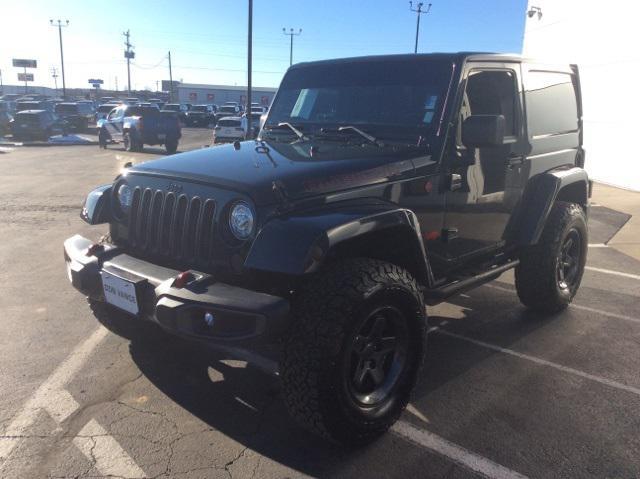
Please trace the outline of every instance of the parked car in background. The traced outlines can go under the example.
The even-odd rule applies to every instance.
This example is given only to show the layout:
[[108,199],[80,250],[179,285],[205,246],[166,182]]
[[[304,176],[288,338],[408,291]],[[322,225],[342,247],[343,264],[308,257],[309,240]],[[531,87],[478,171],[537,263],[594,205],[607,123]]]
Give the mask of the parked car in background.
[[181,134],[180,123],[176,114],[172,112],[161,112],[156,106],[122,105],[111,111],[105,120],[100,120],[97,124],[99,146],[106,149],[108,141],[122,142],[126,151],[142,151],[144,144],[152,145],[163,144],[169,154],[176,152]]
[[6,110],[0,110],[0,137],[10,133],[11,129],[10,125],[13,118],[11,114]]
[[12,135],[14,140],[23,141],[35,140],[46,141],[52,136],[62,134],[66,134],[67,130],[66,124],[61,120],[52,112],[45,110],[24,110],[17,113],[14,117],[13,121],[10,122]]
[[130,98],[125,98],[124,103],[128,104],[129,105],[134,105],[140,102],[139,98],[133,97],[128,97]]
[[229,117],[235,117],[240,116],[241,111],[237,104],[225,104],[220,107],[215,115],[216,121],[216,125],[222,118]]
[[16,112],[24,111],[29,110],[44,110],[48,111],[53,112],[54,105],[51,101],[45,100],[20,100],[16,102]]
[[194,105],[186,114],[186,120],[185,122],[187,126],[202,126],[206,127],[210,124],[215,121],[215,113],[210,105]]
[[89,124],[94,118],[93,108],[91,104],[82,102],[74,103],[66,102],[68,103],[60,103],[55,105],[55,112],[59,118],[65,120],[70,130],[80,131],[84,131],[88,130]]
[[7,100],[0,100],[0,111],[5,111],[11,114],[15,112],[16,107],[16,103],[15,101],[10,99],[5,99]]
[[104,96],[99,99],[99,102],[102,104],[108,103],[112,102],[116,100],[116,98],[111,96]]
[[213,131],[213,144],[228,142],[239,140],[244,140],[248,126],[246,117],[225,117],[218,120],[218,121]]
[[186,104],[179,104],[175,103],[173,104],[165,104],[162,110],[167,111],[175,112],[178,116],[181,122],[186,123],[186,113],[188,112],[188,108]]
[[154,104],[161,110],[162,110],[164,105],[165,105],[165,102],[160,99],[154,98],[152,98],[148,100],[149,103]]

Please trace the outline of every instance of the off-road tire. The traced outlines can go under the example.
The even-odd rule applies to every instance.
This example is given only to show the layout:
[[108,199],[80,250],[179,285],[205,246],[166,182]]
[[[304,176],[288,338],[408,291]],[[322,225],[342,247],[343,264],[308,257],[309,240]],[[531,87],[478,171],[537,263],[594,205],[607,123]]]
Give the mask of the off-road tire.
[[177,152],[178,146],[178,140],[176,139],[167,139],[165,143],[165,147],[167,154],[173,154]]
[[108,135],[105,130],[101,128],[98,133],[98,142],[99,148],[103,149],[107,149],[108,139]]
[[[586,215],[582,207],[574,203],[556,202],[552,208],[541,236],[537,244],[525,248],[520,255],[520,262],[515,271],[515,281],[517,293],[521,302],[530,309],[545,314],[554,314],[560,312],[570,304],[578,290],[583,274],[586,261],[588,245],[588,235]],[[558,270],[561,249],[567,237],[572,231],[577,232],[580,238],[579,256],[576,275],[568,286],[563,288],[558,280]]]
[[[293,327],[285,342],[285,351],[280,368],[285,402],[290,414],[300,425],[321,436],[335,442],[353,446],[370,442],[386,431],[397,419],[408,403],[425,355],[427,323],[424,301],[416,282],[407,271],[395,265],[378,260],[361,258],[346,260],[332,264],[305,285],[293,300]],[[345,361],[362,318],[381,305],[390,305],[402,311],[408,327],[406,361],[385,403],[368,409],[352,399],[343,376],[347,371]]]

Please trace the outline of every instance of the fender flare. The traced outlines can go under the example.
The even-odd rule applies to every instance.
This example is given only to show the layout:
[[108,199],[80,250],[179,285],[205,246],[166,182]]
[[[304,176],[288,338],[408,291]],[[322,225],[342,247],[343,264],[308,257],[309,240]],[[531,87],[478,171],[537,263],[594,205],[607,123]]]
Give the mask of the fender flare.
[[81,219],[91,225],[103,224],[109,222],[111,218],[111,210],[110,199],[112,184],[106,184],[101,186],[100,186],[89,193],[86,198],[80,214]]
[[587,173],[584,169],[577,167],[562,167],[543,173],[532,178],[528,183],[525,189],[522,200],[522,206],[517,225],[516,242],[520,245],[532,245],[538,242],[554,203],[558,200],[569,201],[580,204],[588,214],[589,181]]
[[410,231],[415,255],[421,259],[415,267],[418,282],[424,284],[432,284],[433,278],[417,218],[411,210],[400,208],[387,208],[372,210],[355,209],[351,210],[339,209],[275,218],[267,222],[259,231],[249,251],[244,264],[246,268],[268,272],[299,276],[318,271],[326,259],[332,248],[346,241],[371,233],[401,227]]

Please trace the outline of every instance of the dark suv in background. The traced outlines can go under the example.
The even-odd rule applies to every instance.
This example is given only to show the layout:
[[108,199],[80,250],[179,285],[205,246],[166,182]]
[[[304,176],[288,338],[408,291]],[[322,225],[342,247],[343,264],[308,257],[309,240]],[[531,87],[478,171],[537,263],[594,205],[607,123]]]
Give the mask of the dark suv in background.
[[80,102],[70,103],[72,102],[63,102],[55,105],[55,112],[58,116],[60,118],[66,122],[70,130],[81,131],[87,131],[89,127],[89,123],[93,121],[95,112],[94,109],[90,103]]
[[132,316],[152,320],[168,332],[204,341],[252,361],[258,352],[271,351],[279,363],[285,404],[299,423],[323,437],[343,443],[364,443],[387,431],[407,404],[425,355],[428,316],[425,308],[514,270],[517,295],[528,308],[550,316],[569,306],[580,284],[586,259],[590,184],[586,175],[579,76],[576,65],[548,65],[506,55],[458,53],[448,54],[379,56],[298,64],[287,70],[258,139],[195,151],[138,164],[89,194],[80,215],[90,224],[109,223],[110,237],[99,244],[77,235],[65,241],[64,252],[70,281],[97,305],[103,302]]

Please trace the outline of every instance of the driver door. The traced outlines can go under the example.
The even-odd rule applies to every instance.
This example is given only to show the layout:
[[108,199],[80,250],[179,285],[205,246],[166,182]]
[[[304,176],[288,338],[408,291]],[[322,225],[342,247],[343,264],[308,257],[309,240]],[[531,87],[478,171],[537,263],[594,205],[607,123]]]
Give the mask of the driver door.
[[[520,74],[520,65],[516,63],[486,64],[470,63],[465,74],[465,88],[457,120],[455,144],[451,145],[447,159],[450,169],[450,180],[445,199],[445,216],[443,236],[446,246],[447,259],[451,267],[468,262],[470,257],[495,254],[500,251],[506,241],[507,225],[522,194],[523,186],[523,163],[526,153],[526,142],[522,120],[522,92]],[[468,148],[463,145],[461,136],[462,124],[469,115],[503,115],[505,120],[505,136],[502,144],[486,147]]]

